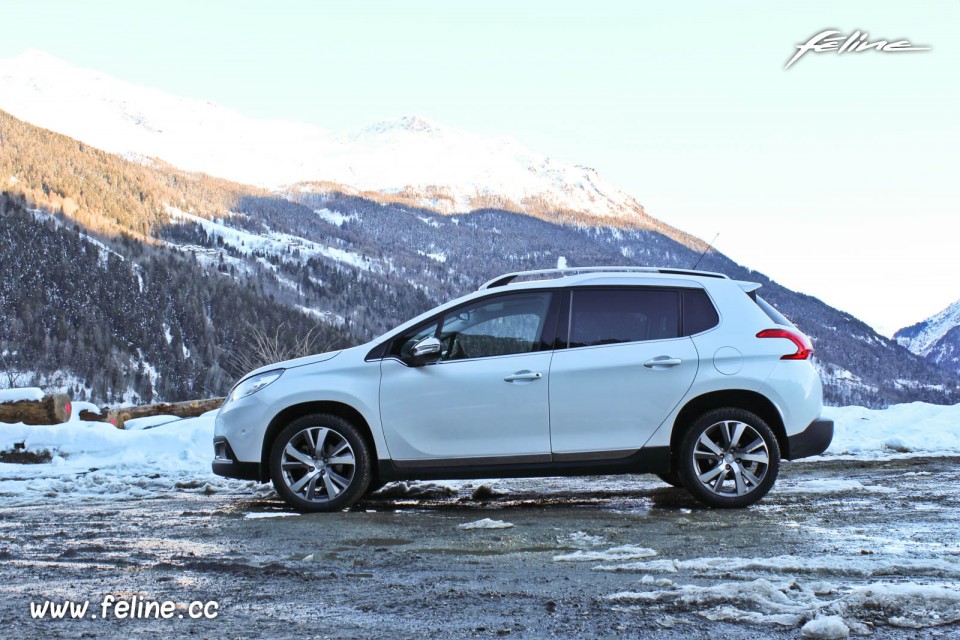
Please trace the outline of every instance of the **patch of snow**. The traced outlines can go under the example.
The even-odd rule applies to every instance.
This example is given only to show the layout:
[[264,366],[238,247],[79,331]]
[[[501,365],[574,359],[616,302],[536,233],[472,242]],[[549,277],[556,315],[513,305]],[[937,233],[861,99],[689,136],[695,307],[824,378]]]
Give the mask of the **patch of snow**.
[[463,530],[488,529],[505,529],[514,527],[513,523],[485,518],[480,520],[472,522],[460,524],[456,528]]
[[558,543],[579,548],[588,548],[602,545],[605,541],[602,537],[594,535],[582,531],[578,531],[564,536],[557,536]]
[[346,215],[325,208],[313,211],[323,219],[336,226],[341,226],[346,222],[352,219],[355,216]]
[[778,485],[775,490],[780,493],[792,494],[797,493],[835,493],[856,492],[879,493],[896,493],[897,489],[890,487],[871,485],[864,485],[856,480],[830,478],[832,479],[819,479],[799,482],[794,484]]
[[557,260],[557,269],[566,269],[567,267],[567,260],[565,256],[559,256]]
[[290,517],[299,516],[299,513],[291,512],[248,512],[244,514],[244,519],[260,519],[271,518]]
[[32,387],[18,388],[0,390],[0,403],[5,403],[29,400],[30,401],[36,401],[40,400],[44,397],[44,393],[40,388]]
[[655,550],[648,548],[629,545],[623,545],[600,551],[584,551],[580,550],[571,553],[554,556],[553,560],[560,562],[588,562],[626,560],[645,558],[656,556],[657,554]]
[[[209,236],[222,238],[224,244],[232,247],[241,254],[249,256],[255,252],[285,256],[293,249],[298,250],[303,261],[312,256],[321,256],[334,261],[368,271],[384,272],[384,266],[368,257],[357,253],[330,246],[324,245],[296,236],[279,232],[267,232],[255,234],[248,231],[186,212],[167,204],[166,209],[172,221],[182,221],[200,225]],[[201,250],[217,254],[217,250],[201,248]]]
[[808,622],[802,627],[801,632],[802,637],[818,640],[841,640],[849,637],[850,630],[844,622],[842,617],[838,616],[820,616]]

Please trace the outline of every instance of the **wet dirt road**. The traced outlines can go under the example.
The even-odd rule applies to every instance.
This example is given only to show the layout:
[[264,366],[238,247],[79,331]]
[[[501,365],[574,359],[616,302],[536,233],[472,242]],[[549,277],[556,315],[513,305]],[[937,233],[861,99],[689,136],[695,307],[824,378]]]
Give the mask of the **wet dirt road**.
[[[825,627],[881,638],[960,638],[960,526],[958,522],[960,459],[937,458],[866,463],[838,461],[786,464],[776,488],[762,503],[746,511],[707,510],[650,476],[500,481],[473,495],[482,482],[418,486],[407,492],[393,484],[347,513],[277,517],[285,508],[269,491],[238,483],[235,490],[207,494],[201,484],[145,498],[78,501],[52,495],[45,504],[0,507],[0,627],[20,638],[134,637],[161,636],[228,638],[484,638],[513,637],[800,638],[803,625],[816,616],[834,616]],[[100,607],[108,593],[118,598],[177,602],[173,619],[102,619]],[[46,601],[91,601],[84,619],[31,619],[30,604]],[[216,618],[191,620],[183,607],[192,601],[217,602]],[[462,528],[487,518],[509,528]]]

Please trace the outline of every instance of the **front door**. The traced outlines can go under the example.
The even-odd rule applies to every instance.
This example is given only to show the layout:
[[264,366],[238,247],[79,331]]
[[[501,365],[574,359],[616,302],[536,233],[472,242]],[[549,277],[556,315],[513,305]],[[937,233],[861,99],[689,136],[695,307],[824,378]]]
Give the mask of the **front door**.
[[[542,338],[553,293],[536,291],[488,297],[455,309],[395,340],[392,354],[381,363],[380,409],[383,429],[391,457],[398,466],[442,466],[448,464],[478,464],[549,461],[550,445],[548,374],[552,352],[544,348]],[[444,346],[440,362],[416,368],[405,363],[406,351],[423,335],[436,335]]]

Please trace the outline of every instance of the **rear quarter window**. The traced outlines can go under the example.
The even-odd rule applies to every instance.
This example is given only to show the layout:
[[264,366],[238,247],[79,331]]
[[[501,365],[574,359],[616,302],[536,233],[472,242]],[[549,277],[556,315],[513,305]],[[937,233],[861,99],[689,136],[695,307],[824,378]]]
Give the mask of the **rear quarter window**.
[[719,316],[711,300],[703,290],[690,289],[682,291],[683,309],[682,313],[683,321],[683,335],[688,336],[700,333],[719,325]]

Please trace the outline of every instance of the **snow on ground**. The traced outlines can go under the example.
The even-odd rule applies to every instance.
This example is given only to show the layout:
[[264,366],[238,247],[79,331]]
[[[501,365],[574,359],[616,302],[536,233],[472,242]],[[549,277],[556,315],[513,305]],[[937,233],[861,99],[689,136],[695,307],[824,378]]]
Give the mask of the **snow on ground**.
[[798,557],[790,555],[784,555],[767,558],[715,557],[694,558],[685,560],[668,559],[601,565],[594,567],[597,571],[630,572],[645,574],[676,574],[682,572],[700,575],[732,575],[762,577],[797,575],[821,578],[838,576],[848,578],[888,578],[914,576],[923,576],[956,580],[960,580],[960,563],[950,559],[915,559],[896,554],[885,556],[861,556]]
[[[858,635],[870,632],[867,622],[881,621],[894,627],[916,629],[944,626],[960,621],[960,592],[955,585],[930,585],[911,583],[876,583],[837,590],[798,581],[772,582],[762,577],[751,581],[728,581],[707,585],[670,585],[664,589],[645,591],[625,591],[605,596],[610,605],[624,609],[655,605],[665,609],[693,610],[707,620],[797,627],[824,615],[839,618],[829,622],[815,623],[803,636],[821,638],[845,636],[826,635],[828,628],[838,632],[840,623]],[[815,631],[825,635],[814,635]]]
[[929,455],[960,455],[960,405],[946,406],[916,402],[906,404],[894,405],[886,409],[878,410],[854,406],[844,407],[825,407],[824,417],[834,419],[836,427],[833,440],[826,454],[872,459],[901,457],[896,454]]

